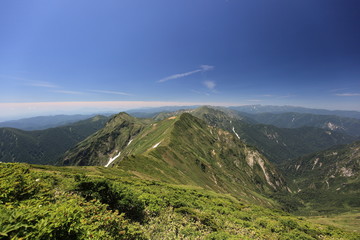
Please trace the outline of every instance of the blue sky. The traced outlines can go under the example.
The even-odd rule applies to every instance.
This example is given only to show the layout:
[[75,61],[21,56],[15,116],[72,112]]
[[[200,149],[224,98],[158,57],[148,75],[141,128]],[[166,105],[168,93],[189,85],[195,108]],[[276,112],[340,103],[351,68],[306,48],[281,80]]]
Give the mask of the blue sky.
[[88,111],[93,111],[89,102],[119,102],[118,109],[133,107],[158,105],[204,103],[223,105],[259,104],[288,105],[333,109],[360,110],[360,2],[356,0],[303,0],[299,1],[279,0],[231,0],[225,1],[191,0],[177,1],[173,0],[85,1],[54,0],[50,1],[5,1],[0,1],[0,111],[0,119],[6,115],[38,114],[37,107],[28,103],[57,104],[50,109],[65,112],[70,103],[86,102]]

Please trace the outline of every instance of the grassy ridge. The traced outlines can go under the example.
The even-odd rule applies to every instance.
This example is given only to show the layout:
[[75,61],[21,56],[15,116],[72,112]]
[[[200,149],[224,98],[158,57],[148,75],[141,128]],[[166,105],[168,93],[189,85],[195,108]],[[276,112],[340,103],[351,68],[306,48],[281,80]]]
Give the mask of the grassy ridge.
[[25,164],[0,163],[0,202],[0,239],[87,239],[91,238],[96,239],[358,239],[360,235],[343,231],[335,227],[318,225],[282,212],[247,204],[228,195],[220,194],[197,187],[167,184],[155,181],[144,180],[133,176],[130,173],[117,168],[109,169],[102,167],[72,167],[32,166]]

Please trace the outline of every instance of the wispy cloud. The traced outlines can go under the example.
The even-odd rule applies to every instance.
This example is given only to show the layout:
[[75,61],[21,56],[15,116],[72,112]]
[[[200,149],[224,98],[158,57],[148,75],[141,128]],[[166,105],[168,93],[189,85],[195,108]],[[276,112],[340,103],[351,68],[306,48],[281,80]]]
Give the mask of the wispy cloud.
[[25,78],[12,76],[0,75],[0,78],[11,81],[17,80],[15,81],[21,81],[19,82],[23,85],[36,87],[51,88],[59,88],[59,86],[47,81],[40,81],[32,80]]
[[213,81],[204,81],[203,84],[210,90],[214,90],[216,85],[217,84]]
[[360,93],[339,93],[334,95],[338,96],[349,97],[356,96],[360,96]]
[[50,92],[60,93],[67,94],[77,95],[84,94],[83,92],[75,91],[61,90],[55,90],[53,91]]
[[269,94],[265,94],[261,95],[257,95],[260,97],[275,97],[275,95]]
[[90,90],[90,92],[100,93],[109,94],[121,95],[128,96],[132,96],[134,95],[129,93],[116,91],[100,90]]
[[331,89],[330,92],[337,92],[346,90],[349,88],[339,88],[335,89]]
[[191,75],[196,74],[194,73],[205,72],[214,69],[214,66],[206,65],[201,65],[198,69],[191,71],[183,73],[175,74],[161,79],[156,82],[158,82],[160,83],[175,79],[182,78]]
[[245,101],[254,102],[260,102],[264,100],[256,99],[250,99]]
[[26,85],[36,87],[51,88],[58,88],[60,87],[52,83],[43,81],[36,81],[28,80],[26,84]]
[[197,94],[202,95],[210,96],[210,93],[206,92],[199,91],[197,90],[191,89],[191,92],[193,92]]
[[264,98],[262,97],[267,98],[288,98],[296,96],[292,94],[283,95],[267,94],[263,94],[261,95],[254,95],[254,97],[259,97]]

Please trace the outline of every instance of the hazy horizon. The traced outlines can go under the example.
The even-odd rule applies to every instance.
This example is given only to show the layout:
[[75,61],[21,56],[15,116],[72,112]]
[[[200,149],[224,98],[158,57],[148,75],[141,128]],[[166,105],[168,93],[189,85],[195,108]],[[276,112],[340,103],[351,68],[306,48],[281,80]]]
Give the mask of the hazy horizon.
[[[74,115],[78,114],[82,115],[103,114],[115,114],[120,112],[137,111],[141,112],[145,110],[149,110],[161,108],[183,107],[188,108],[200,106],[227,107],[248,106],[269,106],[292,107],[296,107],[312,109],[335,111],[355,111],[360,113],[360,111],[345,109],[314,108],[301,106],[289,105],[274,105],[252,104],[219,104],[214,103],[210,104],[207,103],[165,102],[92,102],[69,102],[65,103],[18,103],[12,106],[5,106],[0,103],[0,109],[5,109],[6,112],[8,109],[11,114],[2,114],[0,117],[0,122],[16,120],[35,117],[44,116],[69,115]],[[15,109],[19,109],[19,111],[15,111]],[[64,106],[60,105],[64,104]]]
[[0,2],[0,103],[0,121],[31,116],[60,114],[91,113],[102,111],[119,111],[137,108],[179,105],[208,105],[227,106],[260,104],[265,105],[286,105],[320,109],[360,111],[360,16],[358,12],[360,2],[355,0],[343,1],[328,0],[312,1],[268,1],[264,0],[226,1],[167,1],[163,0],[145,1],[80,1],[58,0],[41,2],[33,1],[16,2],[6,0]]

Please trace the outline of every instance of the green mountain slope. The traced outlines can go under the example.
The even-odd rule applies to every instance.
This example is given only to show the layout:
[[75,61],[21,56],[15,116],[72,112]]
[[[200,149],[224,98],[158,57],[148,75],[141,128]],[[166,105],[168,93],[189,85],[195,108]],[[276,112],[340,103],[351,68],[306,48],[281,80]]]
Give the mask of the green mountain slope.
[[295,160],[290,164],[284,166],[284,172],[291,183],[291,187],[297,196],[309,203],[309,207],[318,211],[327,212],[350,210],[356,208],[360,208],[360,142],[356,142],[348,145],[337,146],[324,151],[308,155]]
[[107,121],[107,117],[101,116],[96,116],[90,119],[84,120],[68,125],[44,130],[30,131],[26,131],[9,128],[0,128],[0,161],[7,162],[22,162],[42,164],[54,164],[62,154],[72,147],[77,143],[104,126],[105,122]]
[[232,132],[242,140],[248,144],[256,147],[272,162],[280,164],[294,158],[317,151],[325,149],[334,145],[350,143],[357,138],[345,134],[312,127],[305,127],[292,129],[280,128],[271,125],[257,124],[251,124],[245,117],[245,122],[243,116],[232,113],[224,112],[222,110],[206,107],[202,107],[189,112],[193,115],[204,120],[210,125],[218,127],[226,130]]
[[[85,165],[107,165],[110,158],[117,157],[113,164],[143,178],[160,180],[164,182],[199,186],[205,188],[214,190],[218,192],[229,193],[249,199],[253,197],[269,205],[273,204],[256,193],[267,193],[286,190],[286,186],[282,177],[270,163],[255,149],[244,144],[233,134],[218,128],[209,126],[203,121],[187,113],[183,113],[164,120],[147,124],[124,114],[120,114],[113,118],[119,119],[116,124],[107,124],[104,128],[81,143],[67,153],[64,159],[64,164]],[[114,133],[118,137],[110,138],[104,133]]]
[[0,239],[128,239],[285,239],[359,239],[359,234],[347,232],[334,227],[314,224],[303,218],[299,218],[277,210],[273,210],[245,203],[229,195],[220,194],[190,186],[173,185],[155,181],[144,180],[118,168],[90,167],[74,167],[32,166],[25,164],[0,163]]
[[315,127],[345,133],[349,135],[356,136],[360,136],[360,119],[341,117],[333,115],[320,115],[300,113],[283,113],[279,114],[269,113],[262,113],[260,114],[247,114],[247,116],[255,120],[260,123],[264,124],[268,124],[283,128],[297,128],[306,126],[311,127]]
[[61,164],[68,165],[106,165],[110,157],[116,156],[121,150],[127,146],[131,139],[141,132],[151,121],[147,119],[139,119],[132,117],[125,113],[120,113],[115,115],[106,123],[104,127],[83,141],[79,143],[73,148],[66,152],[64,158],[61,162]]

